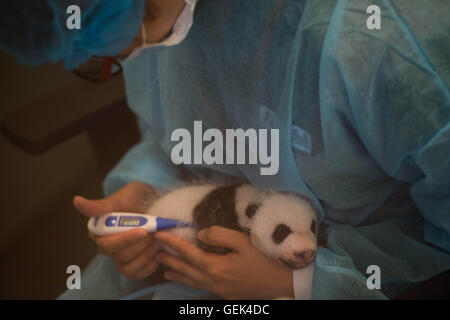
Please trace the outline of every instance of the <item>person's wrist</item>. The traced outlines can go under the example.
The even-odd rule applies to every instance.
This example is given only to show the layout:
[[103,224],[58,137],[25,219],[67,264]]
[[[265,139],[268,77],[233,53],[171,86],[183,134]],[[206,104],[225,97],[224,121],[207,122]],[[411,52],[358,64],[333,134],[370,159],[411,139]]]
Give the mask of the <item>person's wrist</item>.
[[292,271],[291,269],[287,267],[281,266],[280,270],[277,272],[279,276],[279,281],[274,281],[275,286],[274,286],[273,290],[270,294],[272,299],[281,298],[294,298],[293,275]]
[[289,268],[287,269],[286,270],[286,278],[284,284],[282,297],[287,298],[291,298],[293,299],[295,295],[294,295],[293,276],[293,271]]
[[140,192],[138,193],[146,197],[150,197],[159,196],[160,194],[158,190],[154,187],[152,185],[139,181],[132,181],[127,185],[131,185],[131,187]]
[[149,184],[139,181],[132,181],[128,182],[127,186],[130,186],[140,188],[146,189],[150,191],[152,191],[157,190],[154,187]]

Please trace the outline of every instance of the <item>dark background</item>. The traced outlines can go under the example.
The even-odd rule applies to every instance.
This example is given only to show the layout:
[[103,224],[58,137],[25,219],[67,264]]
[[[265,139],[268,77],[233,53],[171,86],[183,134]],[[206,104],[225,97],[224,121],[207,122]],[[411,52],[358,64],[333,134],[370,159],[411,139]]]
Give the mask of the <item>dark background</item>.
[[10,56],[0,52],[1,77],[0,112],[1,126],[0,145],[0,299],[54,299],[66,289],[67,266],[74,264],[84,269],[95,254],[96,248],[87,235],[87,218],[78,213],[73,207],[72,198],[76,193],[91,198],[102,198],[102,182],[106,174],[128,149],[139,140],[134,115],[126,108],[123,80],[120,76],[105,84],[90,84],[58,66],[49,64],[38,67],[29,67],[19,64]]

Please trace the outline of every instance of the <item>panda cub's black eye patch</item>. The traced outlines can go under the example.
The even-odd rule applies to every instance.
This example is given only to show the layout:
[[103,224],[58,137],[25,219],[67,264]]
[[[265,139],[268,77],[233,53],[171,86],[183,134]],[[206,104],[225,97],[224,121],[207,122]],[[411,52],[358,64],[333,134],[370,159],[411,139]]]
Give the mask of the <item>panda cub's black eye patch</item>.
[[272,235],[273,240],[275,244],[280,244],[288,235],[292,233],[292,231],[287,225],[283,224],[279,224],[275,229]]
[[256,213],[256,212],[260,206],[260,204],[256,203],[250,203],[247,207],[246,211],[246,215],[248,218],[252,218]]
[[312,220],[311,224],[310,229],[313,234],[316,234],[316,224],[315,220]]

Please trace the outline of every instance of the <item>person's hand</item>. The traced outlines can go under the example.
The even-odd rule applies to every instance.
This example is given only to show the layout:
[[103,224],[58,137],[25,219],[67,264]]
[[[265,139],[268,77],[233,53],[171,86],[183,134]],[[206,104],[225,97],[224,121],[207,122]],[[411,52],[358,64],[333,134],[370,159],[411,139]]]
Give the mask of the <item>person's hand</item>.
[[156,232],[155,239],[169,246],[182,256],[182,258],[176,257],[165,252],[158,253],[156,259],[171,269],[165,272],[165,279],[183,283],[193,288],[200,288],[213,293],[225,299],[271,299],[281,297],[294,297],[292,270],[286,266],[282,265],[265,255],[254,247],[246,234],[233,230],[217,226],[213,226],[198,232],[198,239],[210,245],[232,248],[232,252],[225,255],[218,255],[205,252],[193,244],[166,232]]
[[[154,234],[148,234],[146,230],[140,228],[121,233],[100,237],[98,237],[89,232],[89,236],[97,245],[100,253],[108,255],[116,264],[120,272],[125,276],[136,280],[140,280],[149,276],[158,268],[159,264],[154,258],[156,253],[160,247],[154,240]],[[89,200],[79,196],[74,197],[74,205],[79,212],[89,217],[99,216],[110,212],[117,211],[143,213],[158,196],[157,191],[149,185],[139,182],[130,182],[115,193],[106,198],[98,200]]]

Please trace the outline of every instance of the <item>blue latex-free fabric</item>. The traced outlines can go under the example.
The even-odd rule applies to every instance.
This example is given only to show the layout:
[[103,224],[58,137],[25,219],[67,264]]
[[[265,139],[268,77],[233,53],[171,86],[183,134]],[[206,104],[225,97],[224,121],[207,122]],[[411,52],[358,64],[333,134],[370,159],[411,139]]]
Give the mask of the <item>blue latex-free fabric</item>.
[[[139,116],[143,140],[131,150],[104,181],[107,195],[132,180],[140,180],[164,190],[188,175],[203,176],[204,170],[249,180],[258,187],[291,190],[312,198],[327,226],[322,236],[327,245],[319,248],[313,280],[313,298],[368,299],[392,298],[424,280],[449,269],[450,193],[450,37],[450,2],[437,0],[384,1],[380,0],[281,0],[230,1],[210,0],[198,2],[192,30],[182,44],[157,52],[148,51],[124,65],[129,105]],[[179,128],[192,129],[194,120],[203,120],[203,128],[280,128],[280,172],[275,176],[259,176],[259,166],[249,165],[174,166],[170,160],[172,130]],[[382,14],[382,30],[369,30],[366,25],[368,5],[379,4]],[[378,265],[381,271],[381,290],[369,290],[366,284],[369,265]],[[308,144],[292,143],[301,133]]]
[[[37,65],[47,62],[57,63],[61,61],[66,69],[75,69],[93,56],[115,56],[132,43],[139,31],[145,7],[145,0],[28,0],[21,0],[17,1],[2,1],[0,15],[0,49],[14,56],[19,62],[32,65]],[[81,11],[81,30],[68,30],[66,23],[71,14],[65,12],[70,5],[77,5]]]

